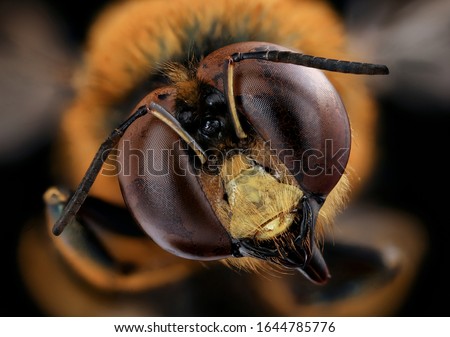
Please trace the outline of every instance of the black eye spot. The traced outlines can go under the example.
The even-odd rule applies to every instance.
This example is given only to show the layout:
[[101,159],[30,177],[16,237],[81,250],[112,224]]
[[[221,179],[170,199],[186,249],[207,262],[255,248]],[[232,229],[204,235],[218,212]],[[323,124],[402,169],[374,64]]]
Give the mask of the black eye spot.
[[220,138],[223,128],[224,124],[220,119],[216,118],[208,118],[204,120],[203,119],[201,126],[201,133],[205,136],[209,138]]
[[205,97],[205,101],[206,105],[211,107],[219,104],[224,105],[225,103],[225,99],[223,95],[219,92],[213,92]]
[[188,110],[186,110],[178,113],[178,120],[182,126],[187,126],[192,123],[193,119],[193,115],[192,111]]

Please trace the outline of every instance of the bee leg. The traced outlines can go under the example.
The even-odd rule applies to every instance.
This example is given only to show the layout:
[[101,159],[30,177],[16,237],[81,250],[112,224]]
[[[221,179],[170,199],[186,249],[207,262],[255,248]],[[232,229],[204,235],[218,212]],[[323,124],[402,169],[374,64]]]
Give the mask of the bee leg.
[[[67,247],[72,247],[77,253],[82,255],[83,259],[87,259],[91,261],[95,261],[106,268],[112,268],[116,267],[114,261],[108,252],[100,243],[94,234],[87,227],[82,225],[75,217],[67,229],[61,237],[63,242],[60,243]],[[44,199],[46,205],[47,221],[52,226],[61,215],[69,197],[69,194],[56,187],[51,187],[45,192]]]

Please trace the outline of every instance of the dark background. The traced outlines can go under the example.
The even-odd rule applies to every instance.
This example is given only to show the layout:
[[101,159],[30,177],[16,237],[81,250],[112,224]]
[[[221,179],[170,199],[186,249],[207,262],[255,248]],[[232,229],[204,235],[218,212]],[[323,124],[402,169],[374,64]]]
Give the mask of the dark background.
[[[425,226],[430,238],[430,248],[425,258],[422,269],[410,295],[399,312],[398,316],[448,316],[449,312],[447,304],[450,299],[446,278],[449,254],[448,250],[450,233],[447,190],[448,186],[447,164],[450,127],[450,105],[426,96],[420,99],[422,104],[411,106],[404,103],[408,98],[399,86],[387,92],[380,91],[378,97],[380,105],[380,122],[378,132],[378,144],[381,150],[381,159],[372,180],[367,189],[364,198],[382,205],[405,211],[417,217]],[[0,236],[0,251],[2,258],[2,286],[0,292],[0,316],[38,316],[43,315],[28,296],[19,276],[16,261],[16,250],[20,230],[27,219],[43,210],[42,193],[52,182],[49,169],[50,156],[49,152],[55,129],[47,129],[41,141],[34,143],[31,149],[11,159],[2,159],[0,167],[0,176],[2,180],[2,228]],[[75,2],[71,3],[48,0],[45,1],[58,20],[63,24],[62,29],[65,39],[69,44],[78,45],[84,40],[86,29],[91,20],[105,1]],[[351,1],[335,1],[335,6],[346,16],[350,11]],[[449,40],[441,42],[450,44]],[[18,128],[17,133],[23,132]],[[76,56],[76,50],[72,56]]]

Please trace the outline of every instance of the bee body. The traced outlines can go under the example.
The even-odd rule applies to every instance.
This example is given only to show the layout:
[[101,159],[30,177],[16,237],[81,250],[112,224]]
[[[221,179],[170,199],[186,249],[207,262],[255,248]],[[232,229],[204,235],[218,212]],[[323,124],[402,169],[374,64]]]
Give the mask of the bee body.
[[[74,79],[75,99],[64,113],[55,151],[55,167],[59,182],[73,190],[82,182],[74,194],[86,199],[89,189],[92,200],[71,199],[67,205],[76,205],[67,217],[60,207],[67,202],[67,196],[51,188],[45,196],[48,211],[47,228],[60,236],[51,236],[52,243],[75,271],[96,288],[133,293],[157,289],[187,278],[198,270],[199,265],[192,260],[209,261],[220,260],[229,266],[265,272],[298,270],[315,283],[326,283],[330,276],[320,248],[323,238],[330,230],[335,217],[359,190],[370,173],[375,156],[374,146],[376,107],[362,77],[335,72],[327,72],[286,62],[285,53],[317,55],[328,59],[353,60],[346,50],[345,32],[338,16],[325,1],[291,0],[227,0],[211,4],[197,0],[115,2],[104,9],[91,28],[82,63]],[[74,229],[66,234],[54,221],[76,216]],[[112,208],[127,211],[127,218],[106,219]],[[254,52],[281,51],[271,60],[253,57]],[[102,153],[97,149],[102,142],[112,148]],[[330,70],[342,69],[334,62]],[[325,62],[318,57],[311,65]],[[101,173],[92,174],[92,165]]]

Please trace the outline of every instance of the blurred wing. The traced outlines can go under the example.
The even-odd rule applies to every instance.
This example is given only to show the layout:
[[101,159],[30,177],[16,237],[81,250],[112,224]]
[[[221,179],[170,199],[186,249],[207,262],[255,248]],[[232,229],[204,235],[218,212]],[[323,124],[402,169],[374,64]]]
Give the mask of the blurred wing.
[[0,163],[6,163],[23,158],[48,140],[55,132],[62,107],[71,94],[70,79],[74,63],[76,46],[69,44],[61,25],[47,9],[40,5],[6,1],[0,4]]
[[351,45],[360,55],[369,55],[373,59],[390,67],[391,71],[389,78],[381,80],[374,78],[368,79],[378,93],[412,112],[424,111],[428,113],[440,111],[448,112],[450,105],[450,65],[448,61],[450,57],[450,2],[446,0],[433,0],[429,1],[409,0],[356,1],[350,0],[345,14],[349,29]]

